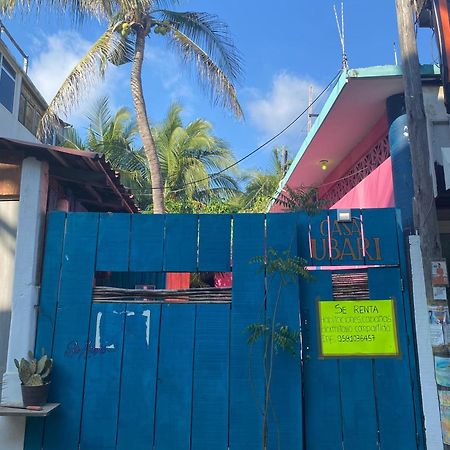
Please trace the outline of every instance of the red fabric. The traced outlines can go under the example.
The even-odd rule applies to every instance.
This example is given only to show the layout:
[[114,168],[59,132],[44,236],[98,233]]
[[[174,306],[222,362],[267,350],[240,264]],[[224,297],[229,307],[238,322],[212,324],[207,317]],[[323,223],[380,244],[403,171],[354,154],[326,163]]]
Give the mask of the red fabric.
[[393,186],[391,158],[390,157],[385,161],[336,203],[331,207],[332,209],[345,208],[382,208],[395,206]]
[[232,285],[232,274],[231,272],[227,272],[225,273],[215,273],[214,278],[214,283],[215,287],[231,287]]
[[186,273],[167,273],[166,276],[166,289],[188,289],[190,286],[190,273],[188,272]]

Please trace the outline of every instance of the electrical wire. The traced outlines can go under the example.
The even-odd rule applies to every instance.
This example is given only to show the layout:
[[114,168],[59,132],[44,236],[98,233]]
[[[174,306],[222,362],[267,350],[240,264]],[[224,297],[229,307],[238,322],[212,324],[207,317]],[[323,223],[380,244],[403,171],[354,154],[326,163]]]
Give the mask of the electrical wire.
[[[309,108],[317,102],[321,97],[337,80],[343,71],[339,69],[339,71],[326,86],[314,99],[308,107],[304,110],[279,132],[250,152],[232,164],[222,169],[203,178],[185,183],[184,185],[177,189],[165,192],[167,194],[171,194],[180,192],[184,190],[189,186],[195,184],[214,178],[244,161],[272,142],[285,132],[299,120],[304,114],[308,112]],[[133,194],[142,196],[153,195],[150,193],[133,192]],[[164,190],[164,187],[151,187],[150,190]]]

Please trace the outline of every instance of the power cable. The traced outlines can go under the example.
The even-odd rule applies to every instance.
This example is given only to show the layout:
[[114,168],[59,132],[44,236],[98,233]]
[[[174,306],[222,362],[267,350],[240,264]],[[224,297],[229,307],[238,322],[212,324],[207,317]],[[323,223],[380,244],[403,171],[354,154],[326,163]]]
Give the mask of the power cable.
[[[167,192],[167,194],[171,194],[180,192],[186,189],[190,185],[199,183],[214,178],[242,162],[272,142],[285,132],[299,120],[304,114],[308,112],[309,108],[318,101],[321,97],[333,84],[337,80],[343,71],[340,70],[327,85],[314,99],[311,104],[279,132],[259,146],[232,164],[219,171],[200,179],[185,183],[183,186],[177,189]],[[134,194],[144,196],[153,194],[150,193],[145,193],[133,192]],[[150,190],[159,190],[164,189],[164,187],[151,187]]]

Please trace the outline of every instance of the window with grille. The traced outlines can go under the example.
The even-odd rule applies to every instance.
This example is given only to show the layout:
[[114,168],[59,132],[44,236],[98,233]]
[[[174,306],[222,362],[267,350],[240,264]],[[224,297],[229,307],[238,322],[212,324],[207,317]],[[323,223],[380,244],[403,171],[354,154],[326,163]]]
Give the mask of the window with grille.
[[36,97],[23,83],[22,85],[19,104],[19,114],[18,118],[20,123],[21,123],[32,133],[36,135],[39,123],[44,113],[44,109]]

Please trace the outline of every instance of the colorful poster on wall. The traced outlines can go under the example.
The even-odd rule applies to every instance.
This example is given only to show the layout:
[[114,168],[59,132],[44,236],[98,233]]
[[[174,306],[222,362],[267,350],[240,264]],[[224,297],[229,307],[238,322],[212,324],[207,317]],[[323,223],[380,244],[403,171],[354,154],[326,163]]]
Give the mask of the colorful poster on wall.
[[450,391],[438,391],[440,407],[441,419],[441,424],[443,440],[445,444],[450,444]]
[[433,347],[441,346],[448,342],[448,340],[450,337],[449,329],[449,325],[448,306],[430,305],[429,308],[430,332],[431,343]]
[[434,356],[435,366],[435,373],[436,381],[438,385],[446,387],[450,387],[450,357]]
[[446,262],[445,260],[438,260],[432,262],[432,286],[447,286],[449,285],[447,269]]
[[394,300],[341,300],[337,301],[318,301],[320,357],[363,357],[386,356],[399,356],[399,350]]
[[436,301],[446,301],[447,299],[447,290],[446,286],[433,286],[433,299]]

